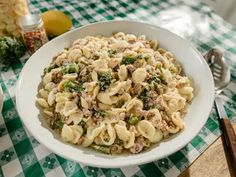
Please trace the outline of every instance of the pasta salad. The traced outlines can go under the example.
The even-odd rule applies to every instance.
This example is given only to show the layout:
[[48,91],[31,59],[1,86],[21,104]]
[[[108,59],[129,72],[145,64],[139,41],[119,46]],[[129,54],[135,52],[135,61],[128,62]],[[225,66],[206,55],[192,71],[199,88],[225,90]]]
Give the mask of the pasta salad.
[[143,35],[139,36],[118,32],[108,37],[102,36],[88,36],[75,40],[71,47],[65,49],[55,57],[49,66],[45,68],[40,87],[37,102],[40,105],[51,128],[58,132],[64,141],[74,144],[93,148],[104,153],[111,154],[118,154],[128,151],[132,153],[138,153],[148,148],[153,144],[157,143],[166,138],[181,131],[184,127],[184,123],[182,117],[186,114],[188,105],[193,98],[193,89],[189,78],[183,75],[180,64],[176,60],[172,53],[160,47],[156,40],[149,40]]

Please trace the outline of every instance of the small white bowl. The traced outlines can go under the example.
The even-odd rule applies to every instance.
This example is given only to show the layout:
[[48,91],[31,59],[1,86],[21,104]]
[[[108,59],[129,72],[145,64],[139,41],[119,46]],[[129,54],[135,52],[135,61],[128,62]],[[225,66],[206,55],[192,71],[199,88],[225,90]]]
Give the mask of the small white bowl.
[[[165,29],[153,25],[131,21],[110,21],[106,22],[101,22],[85,26],[66,33],[52,40],[38,50],[26,63],[21,73],[17,87],[16,96],[17,109],[20,116],[25,125],[35,138],[53,152],[68,159],[85,164],[93,166],[111,168],[135,165],[141,164],[160,159],[173,153],[179,150],[193,139],[204,125],[208,117],[212,107],[214,98],[214,84],[211,72],[207,64],[201,55],[190,43],[178,36]],[[63,142],[57,134],[49,128],[45,120],[40,114],[39,109],[35,106],[35,102],[39,83],[40,83],[44,67],[48,66],[54,56],[64,48],[70,46],[75,39],[89,35],[95,35],[99,34],[106,35],[111,35],[112,32],[117,32],[119,31],[140,35],[144,34],[150,39],[156,39],[160,42],[161,46],[167,49],[173,53],[181,63],[187,76],[191,76],[194,82],[195,96],[189,108],[189,112],[184,118],[186,128],[180,133],[164,141],[159,144],[153,145],[150,149],[139,154],[122,154],[117,156],[105,155],[86,148],[76,146]]]

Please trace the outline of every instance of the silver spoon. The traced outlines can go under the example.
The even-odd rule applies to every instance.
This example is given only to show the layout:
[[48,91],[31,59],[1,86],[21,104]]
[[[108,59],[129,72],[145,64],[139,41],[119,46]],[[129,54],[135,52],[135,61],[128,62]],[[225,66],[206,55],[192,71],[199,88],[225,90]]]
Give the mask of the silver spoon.
[[214,80],[215,86],[215,93],[216,91],[215,100],[215,104],[217,112],[219,119],[219,121],[223,136],[222,135],[222,140],[224,147],[225,154],[229,168],[231,176],[236,177],[236,136],[233,128],[228,118],[224,108],[223,105],[222,100],[219,95],[225,87],[229,84],[230,80],[230,72],[229,68],[228,68],[224,58],[222,52],[217,49],[213,48],[205,55],[205,58],[212,72]]

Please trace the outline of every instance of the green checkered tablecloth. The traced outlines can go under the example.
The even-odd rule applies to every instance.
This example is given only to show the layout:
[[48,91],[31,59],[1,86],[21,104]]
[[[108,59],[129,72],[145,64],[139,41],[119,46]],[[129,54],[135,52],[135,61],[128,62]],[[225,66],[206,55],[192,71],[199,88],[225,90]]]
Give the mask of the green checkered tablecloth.
[[[15,85],[20,72],[24,64],[29,56],[25,56],[9,67],[0,64],[0,82],[4,92],[4,102],[2,114],[0,118],[0,177],[4,176],[8,177],[13,176],[30,176],[34,177],[45,176],[74,176],[81,177],[88,176],[97,177],[101,176],[114,177],[126,176],[141,177],[146,177],[167,176],[172,177],[177,176],[193,162],[208,147],[220,136],[220,132],[214,107],[205,125],[197,136],[186,146],[179,151],[163,159],[143,165],[123,168],[110,169],[90,167],[67,160],[53,153],[37,142],[26,129],[22,123],[17,113],[15,106]],[[117,19],[131,19],[159,25],[165,27],[191,41],[203,54],[212,47],[217,47],[225,52],[225,57],[231,69],[231,82],[223,92],[222,97],[225,102],[225,108],[232,122],[235,118],[236,109],[236,29],[227,23],[218,16],[208,7],[196,1],[178,1],[174,0],[164,1],[157,1],[146,0],[140,1],[136,0],[130,1],[125,0],[115,1],[100,1],[96,0],[85,2],[87,1],[40,0],[30,0],[29,6],[32,13],[39,13],[51,9],[57,9],[63,11],[72,18],[74,27],[79,27],[97,21]]]

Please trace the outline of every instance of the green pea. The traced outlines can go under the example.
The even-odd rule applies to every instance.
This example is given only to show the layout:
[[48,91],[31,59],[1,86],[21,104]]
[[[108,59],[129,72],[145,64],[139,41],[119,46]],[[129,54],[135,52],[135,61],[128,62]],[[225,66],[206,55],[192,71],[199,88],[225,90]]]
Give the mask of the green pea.
[[136,125],[134,124],[138,123],[139,119],[137,116],[131,115],[129,118],[128,122],[133,125]]

